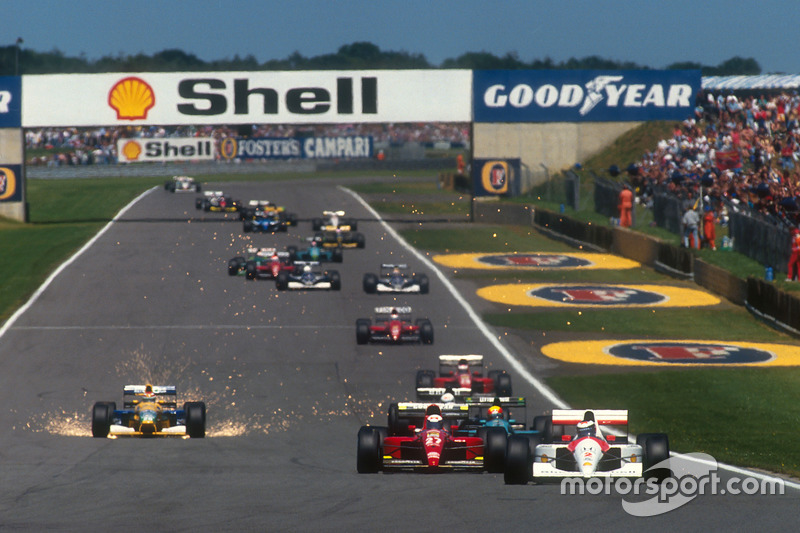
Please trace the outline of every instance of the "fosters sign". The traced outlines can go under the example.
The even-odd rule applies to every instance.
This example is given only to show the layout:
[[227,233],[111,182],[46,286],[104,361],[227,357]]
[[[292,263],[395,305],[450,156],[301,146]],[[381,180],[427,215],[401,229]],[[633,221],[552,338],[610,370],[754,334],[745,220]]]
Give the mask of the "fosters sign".
[[23,77],[24,99],[22,113],[24,127],[121,125],[315,123],[392,122],[467,122],[471,120],[471,89],[472,72],[467,70],[410,70],[406,71],[335,71],[162,73],[67,75],[32,75]]

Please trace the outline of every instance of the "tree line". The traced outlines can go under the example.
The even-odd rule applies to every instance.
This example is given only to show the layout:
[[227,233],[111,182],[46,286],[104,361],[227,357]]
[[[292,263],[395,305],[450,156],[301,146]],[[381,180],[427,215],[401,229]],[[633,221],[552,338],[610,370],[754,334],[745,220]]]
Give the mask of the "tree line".
[[[295,51],[286,58],[260,62],[252,55],[209,61],[205,61],[192,54],[176,49],[163,50],[152,55],[141,54],[131,55],[104,56],[96,60],[89,60],[85,57],[68,57],[57,49],[47,52],[41,52],[13,45],[0,48],[0,75],[34,74],[133,72],[224,71],[331,70],[386,69],[396,70],[411,69],[528,70],[652,70],[650,66],[592,56],[557,62],[547,58],[524,62],[514,51],[501,57],[487,52],[468,52],[457,57],[444,60],[441,65],[431,64],[424,55],[399,51],[384,51],[370,42],[354,42],[340,47],[336,53],[307,57]],[[713,67],[694,62],[678,62],[667,66],[666,70],[687,69],[700,69],[703,76],[742,75],[761,75],[761,67],[755,59],[735,56]]]

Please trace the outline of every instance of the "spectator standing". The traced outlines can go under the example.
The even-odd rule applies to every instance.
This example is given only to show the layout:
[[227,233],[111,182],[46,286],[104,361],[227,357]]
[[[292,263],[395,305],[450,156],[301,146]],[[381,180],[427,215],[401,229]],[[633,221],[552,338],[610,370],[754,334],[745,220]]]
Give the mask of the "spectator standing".
[[620,214],[620,226],[625,227],[630,227],[632,224],[632,218],[631,213],[633,205],[633,193],[629,185],[625,184],[619,195],[619,204],[618,206]]
[[695,211],[691,205],[687,205],[685,212],[682,218],[682,222],[684,230],[683,242],[685,248],[699,248],[700,246],[698,230],[700,219],[699,215],[696,210]]
[[791,233],[791,239],[790,243],[791,247],[791,253],[787,268],[787,276],[786,281],[793,281],[797,279],[800,274],[800,229],[794,228]]
[[705,213],[703,219],[703,227],[704,245],[712,250],[716,250],[715,239],[716,239],[715,226],[715,214],[710,205],[705,205]]

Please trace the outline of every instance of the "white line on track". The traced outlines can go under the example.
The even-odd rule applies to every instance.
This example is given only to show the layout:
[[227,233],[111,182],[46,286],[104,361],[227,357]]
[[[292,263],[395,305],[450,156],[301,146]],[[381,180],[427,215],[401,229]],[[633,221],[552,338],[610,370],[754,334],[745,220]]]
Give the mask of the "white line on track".
[[87,250],[103,235],[110,229],[112,225],[141,199],[154,190],[159,188],[155,186],[141,194],[124,207],[91,239],[72,256],[58,267],[42,284],[25,304],[18,309],[6,322],[0,329],[0,339],[11,328],[18,318],[28,310],[38,299],[60,273],[70,265]]
[[[565,409],[569,408],[568,404],[558,397],[556,393],[528,371],[525,367],[497,338],[450,281],[436,265],[402,238],[366,201],[353,191],[340,185],[339,188],[353,197],[378,220],[387,233],[393,237],[408,251],[434,272],[451,294],[467,313],[476,326],[508,362],[524,379],[557,408]],[[731,472],[763,480],[781,480],[787,488],[800,490],[800,484],[781,478],[722,463],[717,463],[717,467]],[[681,456],[686,459],[698,462],[697,459],[671,451],[671,455]]]

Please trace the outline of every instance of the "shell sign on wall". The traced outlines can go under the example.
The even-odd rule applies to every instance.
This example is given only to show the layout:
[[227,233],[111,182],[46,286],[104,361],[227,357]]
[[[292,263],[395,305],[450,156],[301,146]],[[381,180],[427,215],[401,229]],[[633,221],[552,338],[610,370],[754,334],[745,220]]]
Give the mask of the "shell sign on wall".
[[127,125],[222,124],[435,122],[469,122],[471,118],[471,70],[376,70],[372,71],[295,71],[205,72],[110,74],[31,75],[23,77],[22,127]]

